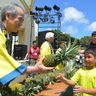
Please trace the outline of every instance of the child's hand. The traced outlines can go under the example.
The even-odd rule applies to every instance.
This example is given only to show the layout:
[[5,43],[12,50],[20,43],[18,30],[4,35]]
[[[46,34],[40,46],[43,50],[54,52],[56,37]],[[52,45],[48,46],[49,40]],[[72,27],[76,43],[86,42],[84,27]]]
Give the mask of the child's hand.
[[65,76],[64,78],[64,74],[59,74],[56,78],[56,79],[64,82]]
[[83,93],[83,88],[81,86],[77,85],[75,85],[73,89],[73,92],[79,94]]

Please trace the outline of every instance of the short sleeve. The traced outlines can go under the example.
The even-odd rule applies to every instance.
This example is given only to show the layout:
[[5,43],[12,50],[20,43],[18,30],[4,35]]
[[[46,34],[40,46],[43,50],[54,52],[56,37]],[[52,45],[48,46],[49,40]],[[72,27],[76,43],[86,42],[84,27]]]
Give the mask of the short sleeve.
[[73,75],[74,76],[70,79],[77,84],[79,82],[80,78],[80,69]]

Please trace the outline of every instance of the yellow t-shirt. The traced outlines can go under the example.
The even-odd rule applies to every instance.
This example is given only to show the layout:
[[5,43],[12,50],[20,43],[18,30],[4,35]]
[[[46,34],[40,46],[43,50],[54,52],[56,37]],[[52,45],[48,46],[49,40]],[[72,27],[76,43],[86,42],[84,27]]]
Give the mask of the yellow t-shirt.
[[40,57],[46,57],[44,56],[52,54],[51,51],[51,49],[49,43],[46,41],[41,45],[40,50]]
[[[96,68],[91,70],[87,70],[84,66],[84,68],[79,69],[74,75],[71,79],[72,81],[81,86],[85,88],[96,88]],[[96,96],[96,94],[94,95],[92,95],[84,93],[81,95],[79,96]]]
[[25,71],[27,66],[23,64],[19,64],[14,58],[9,55],[6,49],[6,38],[4,34],[0,28],[0,83],[2,83],[4,85],[10,81],[18,76],[23,72]]
[[[60,63],[54,68],[58,70],[64,68],[64,64]],[[58,54],[63,50],[60,48],[58,48],[56,52],[56,54]]]

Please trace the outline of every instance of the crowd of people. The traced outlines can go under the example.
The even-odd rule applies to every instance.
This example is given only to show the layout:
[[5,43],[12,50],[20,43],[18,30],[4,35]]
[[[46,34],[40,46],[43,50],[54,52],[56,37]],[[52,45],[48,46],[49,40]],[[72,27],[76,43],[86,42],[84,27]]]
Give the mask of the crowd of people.
[[[33,64],[34,62],[35,60],[35,62],[40,58],[44,57],[48,55],[55,54],[59,54],[65,47],[66,46],[65,41],[61,41],[59,44],[59,49],[58,47],[56,51],[55,52],[53,47],[52,44],[54,41],[54,37],[55,39],[54,34],[53,32],[47,32],[45,36],[45,41],[43,42],[42,43],[39,49],[37,42],[36,44],[36,41],[33,41],[32,45],[29,49],[24,59],[26,59],[26,58],[30,60],[32,62],[29,64]],[[57,70],[62,69],[60,68],[64,68],[64,64],[61,63],[59,64],[54,68]]]
[[[1,11],[1,15],[0,30],[0,86],[7,85],[13,80],[17,77],[23,73],[29,74],[37,72],[37,73],[48,72],[53,70],[55,68],[51,67],[45,67],[42,63],[43,60],[46,55],[55,54],[57,54],[61,52],[66,46],[65,42],[63,41],[61,41],[58,49],[57,49],[55,53],[54,50],[52,46],[52,44],[54,41],[54,34],[55,33],[51,32],[46,33],[45,37],[45,41],[44,41],[39,49],[37,42],[35,41],[32,42],[32,46],[29,49],[24,59],[28,59],[34,61],[35,65],[33,66],[26,66],[26,64],[21,64],[16,61],[13,57],[9,55],[8,50],[10,43],[10,36],[9,36],[11,32],[17,32],[24,20],[24,10],[17,4],[10,4],[5,6],[4,6]],[[96,65],[96,32],[95,30],[92,34],[92,38],[90,43],[85,50],[80,50],[79,58],[77,55],[76,60],[76,62],[82,64],[84,64],[84,66],[79,69],[70,80],[63,76],[57,76],[57,79],[62,81],[69,85],[70,85],[74,86],[73,91],[81,96],[95,96],[96,94],[96,67],[95,69]],[[61,63],[57,65],[55,69],[59,69],[64,68],[64,65]],[[82,61],[80,58],[82,58],[83,57]]]
[[[61,75],[57,76],[57,79],[61,81],[62,81],[68,85],[74,86],[73,87],[73,92],[77,94],[76,96],[78,95],[79,96],[95,96],[96,94],[96,73],[95,75],[96,67],[95,69],[96,65],[96,47],[95,49],[96,45],[96,32],[95,30],[92,34],[91,42],[90,43],[87,47],[86,49],[82,49],[82,47],[78,50],[78,54],[77,54],[75,59],[76,63],[81,65],[81,67],[74,75],[71,79],[67,79],[67,78]],[[40,52],[39,56],[42,57],[46,56],[47,55],[54,54],[58,54],[66,47],[66,43],[63,41],[60,42],[59,47],[56,51],[55,53],[53,47],[52,49],[52,44],[54,41],[54,33],[50,32],[49,32],[47,33],[46,33],[45,37],[46,41],[44,42],[43,43],[40,48],[40,49],[39,53]],[[60,68],[64,68],[64,64],[61,63],[59,64],[54,68],[57,70],[62,69]],[[64,96],[64,94],[62,95]]]

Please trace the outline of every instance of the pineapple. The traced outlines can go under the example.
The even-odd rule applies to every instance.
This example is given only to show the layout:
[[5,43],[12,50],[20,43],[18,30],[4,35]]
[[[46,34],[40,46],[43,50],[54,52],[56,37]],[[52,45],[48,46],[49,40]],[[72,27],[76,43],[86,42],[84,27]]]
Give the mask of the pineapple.
[[79,47],[80,46],[76,45],[76,41],[73,42],[73,44],[71,44],[71,40],[69,39],[68,45],[59,53],[57,54],[53,54],[45,56],[45,59],[43,60],[43,64],[48,67],[54,67],[60,63],[63,62],[61,63],[65,63],[69,60],[74,58],[78,52]]
[[43,59],[43,64],[48,67],[48,66],[53,67],[60,63],[61,61],[61,55],[59,54],[53,54],[45,56],[44,61]]
[[73,76],[76,71],[80,68],[80,65],[76,64],[73,60],[69,60],[69,62],[68,60],[64,68],[64,70],[65,76],[69,79]]

